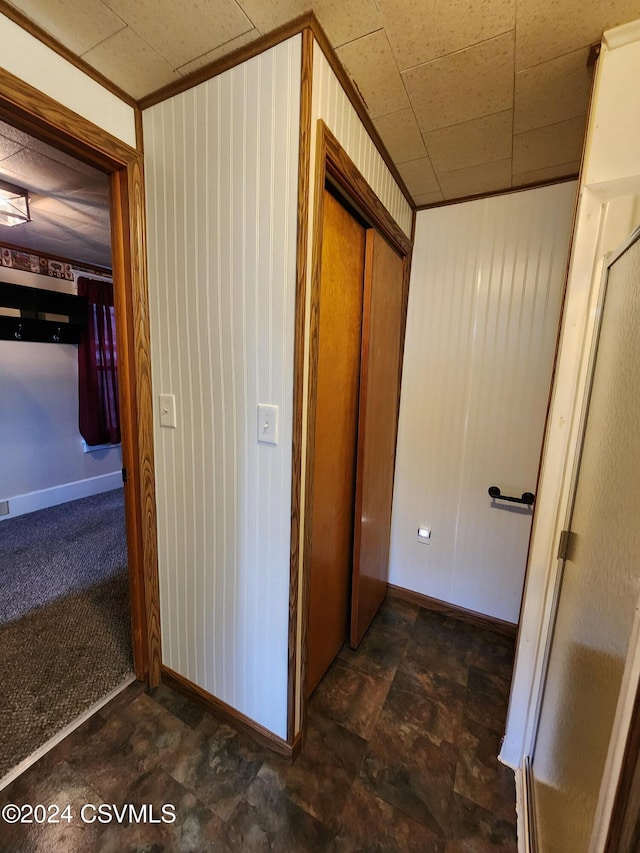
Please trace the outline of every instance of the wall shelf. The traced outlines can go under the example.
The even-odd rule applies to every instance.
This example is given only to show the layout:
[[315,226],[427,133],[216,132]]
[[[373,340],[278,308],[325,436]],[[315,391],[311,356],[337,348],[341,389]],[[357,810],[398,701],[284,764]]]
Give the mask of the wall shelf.
[[[10,340],[32,342],[78,344],[86,323],[87,301],[85,297],[5,282],[0,282],[0,340]],[[20,312],[8,315],[2,313],[2,308]]]

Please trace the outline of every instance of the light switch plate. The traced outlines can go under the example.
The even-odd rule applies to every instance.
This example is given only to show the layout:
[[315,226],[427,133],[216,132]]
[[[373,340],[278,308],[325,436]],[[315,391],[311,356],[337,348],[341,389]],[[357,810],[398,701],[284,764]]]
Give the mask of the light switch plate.
[[277,445],[278,441],[278,405],[259,404],[258,409],[258,429],[257,438],[258,442],[268,444]]
[[164,427],[169,427],[174,428],[177,426],[175,400],[175,395],[161,394],[159,396],[160,426]]

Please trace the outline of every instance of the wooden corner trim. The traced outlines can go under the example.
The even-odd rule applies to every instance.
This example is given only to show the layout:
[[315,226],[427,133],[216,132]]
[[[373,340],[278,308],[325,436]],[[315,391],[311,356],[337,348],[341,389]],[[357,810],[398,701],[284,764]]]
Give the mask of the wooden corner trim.
[[4,0],[0,0],[0,13],[15,23],[35,38],[89,77],[130,106],[135,107],[137,103],[133,97],[115,84],[100,72],[65,46],[24,14]]
[[138,101],[139,109],[144,110],[185,91],[253,58],[258,55],[292,37],[301,33],[310,26],[311,18],[311,13],[306,13],[266,34],[247,45],[241,47],[229,54],[202,67],[187,75],[181,80],[172,82],[145,96]]
[[299,735],[290,743],[281,738],[261,725],[199,686],[186,677],[163,665],[162,670],[162,682],[204,706],[211,714],[227,723],[244,735],[249,737],[261,746],[293,762],[301,747],[301,739]]
[[544,181],[534,182],[520,186],[502,189],[440,201],[430,204],[420,205],[415,207],[415,212],[449,206],[455,204],[477,201],[500,196],[512,194],[528,190],[537,189],[577,180],[580,176],[576,173]]
[[518,630],[517,625],[474,611],[451,604],[396,585],[388,584],[387,594],[391,597],[433,611],[443,613],[453,618],[461,620],[506,636],[516,638]]
[[313,36],[308,28],[302,32],[302,58],[298,185],[295,312],[292,466],[290,557],[288,660],[288,714],[287,733],[290,743],[299,729],[299,721],[296,716],[296,701],[298,693],[298,596],[300,573],[300,536],[303,435],[304,383],[304,362],[309,214],[309,192],[310,170],[312,80],[313,66]]

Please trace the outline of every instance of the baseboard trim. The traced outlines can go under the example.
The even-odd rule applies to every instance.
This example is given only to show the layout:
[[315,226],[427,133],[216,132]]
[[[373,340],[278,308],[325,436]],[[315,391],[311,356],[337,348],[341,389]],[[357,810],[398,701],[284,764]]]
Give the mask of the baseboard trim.
[[208,692],[191,681],[163,664],[162,669],[162,681],[170,687],[203,705],[211,714],[227,723],[265,748],[293,762],[299,753],[301,746],[301,733],[297,734],[291,744]]
[[509,637],[516,637],[518,628],[516,624],[511,623],[448,603],[399,586],[388,584],[387,592],[389,596],[421,607],[425,609],[443,613],[449,616],[493,631]]
[[0,522],[22,515],[68,502],[113,490],[122,486],[122,475],[120,469],[114,472],[64,484],[41,490],[12,497],[0,495],[0,499],[9,500],[9,514],[0,516]]

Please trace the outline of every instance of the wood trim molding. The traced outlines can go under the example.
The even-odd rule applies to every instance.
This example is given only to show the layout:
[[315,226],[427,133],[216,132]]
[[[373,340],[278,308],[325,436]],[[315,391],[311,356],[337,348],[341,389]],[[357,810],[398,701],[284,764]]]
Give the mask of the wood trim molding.
[[123,462],[129,473],[125,494],[134,665],[137,678],[148,681],[152,686],[159,683],[161,662],[153,446],[153,431],[146,261],[142,154],[4,70],[0,69],[0,116],[13,125],[110,174],[112,258],[117,335],[120,358],[120,392]]
[[[297,607],[301,608],[301,613],[290,614],[295,624],[301,615],[300,650],[300,680],[296,687],[301,709],[299,724],[303,733],[305,728],[307,703],[305,687],[307,680],[308,652],[309,591],[310,587],[311,520],[313,516],[315,423],[316,415],[318,368],[320,289],[323,221],[324,211],[324,188],[329,176],[347,202],[358,208],[359,212],[385,237],[404,259],[405,268],[404,291],[404,306],[408,300],[409,260],[413,245],[393,219],[325,123],[320,118],[317,123],[314,204],[313,221],[308,348],[307,431],[304,440],[306,448],[304,501],[304,516],[302,532],[302,601],[296,600]],[[304,364],[296,362],[294,384],[303,381]],[[298,314],[305,304],[301,299],[296,308],[296,324],[298,321]]]
[[191,681],[163,664],[162,669],[162,682],[178,692],[201,704],[212,715],[228,724],[242,734],[249,737],[259,745],[280,756],[293,762],[300,751],[302,740],[299,734],[291,744]]
[[311,32],[307,27],[302,34],[302,55],[298,186],[297,227],[294,363],[292,466],[290,564],[290,573],[288,675],[288,710],[287,735],[289,743],[293,743],[297,728],[296,709],[296,698],[298,694],[298,595],[300,575],[300,524],[303,435],[305,327],[306,317],[306,287],[309,221],[309,191],[310,169],[312,78],[313,66],[313,40]]
[[388,584],[388,597],[395,598],[431,611],[439,612],[451,617],[495,632],[510,637],[517,637],[518,626],[514,624],[439,600],[405,588]]
[[0,0],[0,13],[12,21],[53,51],[130,106],[135,107],[137,102],[134,97],[129,94],[115,84],[87,62],[78,56],[24,14],[4,0]]
[[580,175],[576,173],[545,181],[535,182],[516,187],[501,189],[474,195],[470,195],[419,206],[414,208],[416,212],[438,208],[466,202],[483,200],[489,198],[505,195],[508,195],[524,191],[546,187],[578,180]]
[[137,105],[143,110],[184,92],[230,69],[247,61],[292,37],[301,33],[310,26],[312,13],[306,13],[266,34],[254,41],[213,62],[198,69],[181,79],[164,86],[140,99]]

